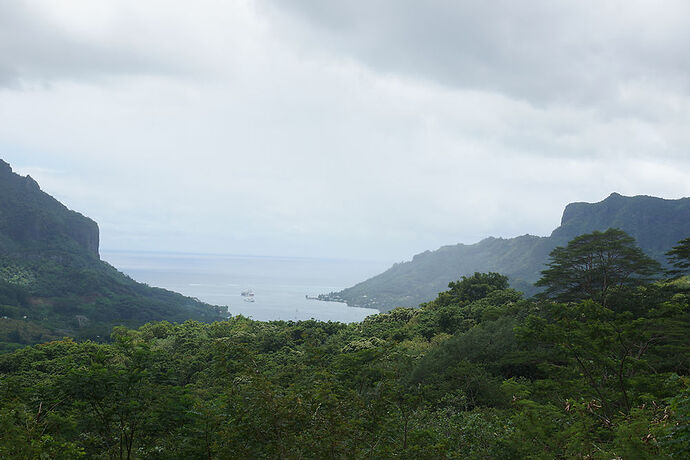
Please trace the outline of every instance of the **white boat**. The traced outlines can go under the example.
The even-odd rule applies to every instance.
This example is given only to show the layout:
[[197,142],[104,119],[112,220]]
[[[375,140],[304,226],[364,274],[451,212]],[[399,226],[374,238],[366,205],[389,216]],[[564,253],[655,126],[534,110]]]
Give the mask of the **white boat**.
[[255,302],[255,300],[253,296],[248,296],[243,299],[246,302]]
[[243,291],[241,292],[241,296],[246,297],[252,297],[255,295],[253,291],[254,290],[248,289],[250,290]]

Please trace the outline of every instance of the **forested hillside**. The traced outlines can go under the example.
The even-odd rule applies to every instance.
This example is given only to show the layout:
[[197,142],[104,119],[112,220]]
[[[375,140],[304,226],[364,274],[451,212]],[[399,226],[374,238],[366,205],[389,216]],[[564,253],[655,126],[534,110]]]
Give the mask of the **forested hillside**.
[[[240,317],[208,324],[191,321],[176,325],[165,322],[151,323],[136,329],[114,328],[111,343],[77,342],[67,339],[29,347],[0,356],[0,458],[132,458],[161,459],[329,458],[612,459],[689,458],[690,439],[690,278],[677,276],[687,273],[690,238],[677,248],[673,260],[679,272],[671,278],[651,282],[648,275],[659,267],[642,254],[622,231],[589,234],[551,254],[551,269],[544,276],[548,298],[527,301],[498,273],[477,274],[459,280],[422,308],[398,308],[349,325],[329,322],[259,322]],[[588,269],[567,262],[585,251],[597,261]],[[565,276],[585,284],[561,283]]]
[[676,242],[690,234],[690,198],[670,200],[646,196],[627,197],[614,193],[599,203],[571,203],[565,208],[560,225],[549,237],[527,235],[507,239],[490,237],[472,245],[458,244],[415,255],[411,261],[396,264],[388,270],[356,285],[341,291],[321,296],[325,300],[345,301],[352,306],[364,306],[386,311],[397,306],[416,306],[431,299],[452,281],[475,272],[497,272],[508,276],[511,286],[530,296],[538,291],[533,285],[539,278],[550,251],[579,235],[598,230],[603,231],[609,228],[618,228],[633,236],[646,253],[660,262],[664,262],[664,255]]
[[41,190],[31,176],[23,177],[13,173],[9,165],[0,160],[0,352],[65,336],[94,338],[107,337],[113,325],[125,325],[135,327],[154,320],[183,321],[189,319],[210,321],[222,318],[218,308],[164,289],[153,288],[136,282],[99,259],[99,230],[95,222],[69,209]]

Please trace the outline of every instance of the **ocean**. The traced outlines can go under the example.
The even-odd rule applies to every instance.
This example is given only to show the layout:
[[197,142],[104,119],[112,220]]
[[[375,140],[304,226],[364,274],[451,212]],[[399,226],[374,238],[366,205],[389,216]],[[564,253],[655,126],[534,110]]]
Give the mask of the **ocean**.
[[[260,321],[281,320],[309,320],[351,322],[360,321],[369,315],[379,313],[374,309],[350,307],[343,303],[318,301],[304,298],[343,289],[384,271],[390,264],[385,262],[336,259],[189,254],[151,252],[102,251],[101,258],[137,281],[178,292],[211,304],[227,306],[230,315],[242,315]],[[254,302],[245,301],[241,293],[248,290],[254,291]]]

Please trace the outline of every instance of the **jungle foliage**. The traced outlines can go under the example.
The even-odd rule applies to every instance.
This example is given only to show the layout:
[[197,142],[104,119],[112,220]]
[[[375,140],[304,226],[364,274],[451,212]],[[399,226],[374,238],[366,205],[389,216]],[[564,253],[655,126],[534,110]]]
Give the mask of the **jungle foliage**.
[[635,243],[634,239],[621,230],[611,228],[602,233],[598,231],[576,237],[564,247],[557,247],[551,252],[548,268],[542,271],[542,277],[535,285],[546,287],[545,293],[563,301],[593,299],[605,306],[611,292],[642,284],[660,272],[661,268],[660,264],[646,255]]
[[504,275],[477,273],[450,284],[449,289],[419,308],[397,308],[351,324],[311,321],[289,322],[258,322],[240,316],[219,322],[150,323],[136,329],[114,328],[109,343],[79,342],[66,338],[0,355],[0,458],[126,458],[167,459],[190,458],[471,458],[542,459],[565,458],[687,458],[690,451],[690,282],[685,278],[642,282],[611,295],[606,306],[591,297],[564,302],[528,299],[509,287]]

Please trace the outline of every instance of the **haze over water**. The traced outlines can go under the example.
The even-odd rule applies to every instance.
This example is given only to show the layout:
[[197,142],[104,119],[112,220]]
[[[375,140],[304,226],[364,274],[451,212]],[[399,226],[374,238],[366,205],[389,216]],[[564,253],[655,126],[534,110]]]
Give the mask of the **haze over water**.
[[[343,289],[366,279],[388,268],[387,262],[373,261],[283,257],[265,257],[142,252],[103,251],[102,258],[137,281],[175,291],[215,305],[226,305],[231,315],[243,315],[261,321],[279,320],[304,320],[311,319],[346,322],[360,321],[369,315],[379,313],[373,309],[349,307],[343,303],[318,301],[304,298]],[[251,289],[255,293],[254,302],[247,302],[240,292]]]

